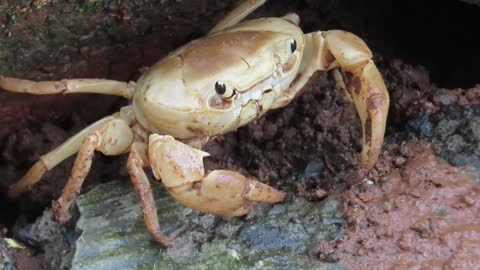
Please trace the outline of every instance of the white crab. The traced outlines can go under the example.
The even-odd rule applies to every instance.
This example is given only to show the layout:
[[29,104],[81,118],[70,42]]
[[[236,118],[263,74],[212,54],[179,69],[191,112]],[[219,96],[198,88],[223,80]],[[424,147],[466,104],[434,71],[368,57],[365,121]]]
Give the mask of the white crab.
[[281,18],[265,18],[238,23],[246,16],[266,1],[244,1],[213,29],[207,36],[191,42],[171,53],[146,71],[135,84],[101,79],[74,79],[57,81],[37,82],[0,76],[0,87],[8,91],[41,94],[88,92],[123,96],[134,101],[118,113],[100,120],[86,128],[40,159],[20,181],[10,187],[9,196],[14,197],[27,190],[49,170],[68,157],[78,152],[72,174],[61,196],[53,205],[54,216],[62,223],[70,220],[69,207],[79,192],[84,179],[89,170],[95,150],[107,155],[116,155],[129,152],[128,169],[140,199],[147,229],[154,238],[165,245],[170,245],[170,239],[161,232],[151,189],[143,168],[151,167],[156,178],[162,182],[173,197],[186,206],[201,211],[224,216],[239,216],[248,213],[254,202],[278,202],[284,199],[283,193],[253,179],[249,179],[234,171],[217,170],[205,175],[202,158],[209,155],[199,149],[208,141],[218,135],[233,130],[254,120],[269,110],[287,105],[307,82],[314,72],[332,70],[338,88],[355,103],[363,128],[363,146],[362,159],[364,168],[371,168],[377,159],[383,139],[389,102],[389,96],[381,76],[371,59],[372,55],[365,43],[353,34],[338,30],[305,34],[298,26],[298,15],[290,14]]

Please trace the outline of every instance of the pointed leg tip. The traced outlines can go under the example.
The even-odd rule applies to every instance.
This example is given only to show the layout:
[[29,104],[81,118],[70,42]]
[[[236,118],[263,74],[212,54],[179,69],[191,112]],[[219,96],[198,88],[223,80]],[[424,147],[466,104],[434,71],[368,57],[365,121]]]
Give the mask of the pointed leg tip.
[[153,236],[154,239],[165,247],[168,248],[170,248],[174,246],[173,243],[174,239],[180,235],[181,234],[188,230],[189,226],[188,225],[184,225],[182,226],[171,233],[168,236],[161,232],[160,232]]
[[368,161],[363,161],[361,165],[361,169],[363,170],[367,170],[367,171],[371,170],[374,166],[376,162],[377,161],[372,161],[366,160]]
[[156,241],[166,248],[171,248],[173,245],[173,239],[166,236],[162,234],[162,236],[156,236],[154,237],[155,241]]
[[63,206],[61,202],[57,201],[52,201],[51,215],[52,215],[53,220],[54,220],[62,225],[64,225],[68,223],[71,219],[71,216],[68,210],[68,207],[67,209]]
[[381,150],[381,147],[382,143],[378,143],[375,147],[375,145],[364,145],[363,147],[361,164],[361,168],[365,170],[371,170],[376,164],[379,158]]

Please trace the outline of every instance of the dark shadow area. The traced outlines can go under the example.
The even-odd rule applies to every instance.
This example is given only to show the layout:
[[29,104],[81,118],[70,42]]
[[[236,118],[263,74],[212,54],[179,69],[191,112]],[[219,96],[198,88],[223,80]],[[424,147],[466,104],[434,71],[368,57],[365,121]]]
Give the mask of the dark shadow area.
[[433,0],[419,1],[414,0],[396,1],[369,0],[365,1],[346,0],[342,1],[326,0],[315,3],[311,1],[299,1],[297,6],[299,10],[314,5],[316,9],[302,11],[309,14],[308,19],[303,21],[305,31],[312,31],[319,30],[318,23],[310,13],[316,13],[320,20],[324,20],[326,25],[322,26],[321,30],[340,28],[354,33],[365,39],[373,52],[386,58],[399,58],[408,63],[424,65],[431,73],[432,81],[440,87],[448,88],[463,87],[470,87],[480,82],[480,70],[478,66],[480,62],[479,41],[480,32],[479,28],[480,7],[475,5],[453,0],[437,1]]

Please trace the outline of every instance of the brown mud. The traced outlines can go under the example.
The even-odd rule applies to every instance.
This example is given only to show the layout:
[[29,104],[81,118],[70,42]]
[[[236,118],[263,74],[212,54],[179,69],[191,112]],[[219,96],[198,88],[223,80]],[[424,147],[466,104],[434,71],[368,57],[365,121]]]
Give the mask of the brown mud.
[[[467,88],[479,82],[474,66],[476,45],[466,33],[475,31],[475,24],[470,22],[478,8],[453,2],[449,16],[457,16],[446,25],[443,24],[445,12],[441,4],[425,1],[433,6],[432,15],[439,18],[429,20],[417,15],[432,7],[425,3],[415,6],[418,1],[405,1],[403,6],[390,6],[387,1],[369,1],[360,5],[357,1],[272,1],[253,16],[280,16],[292,10],[299,13],[306,32],[325,29],[348,29],[366,40],[375,55],[374,59],[384,77],[392,99],[385,151],[375,169],[365,177],[358,177],[359,151],[361,150],[361,129],[354,107],[336,93],[331,75],[319,74],[303,94],[286,107],[268,113],[262,118],[232,133],[221,136],[204,148],[213,156],[206,160],[206,169],[227,168],[258,178],[261,181],[288,192],[289,197],[304,197],[311,200],[322,200],[328,194],[338,195],[343,200],[347,225],[344,227],[345,238],[332,243],[324,243],[318,248],[319,259],[346,264],[354,269],[427,267],[428,268],[473,269],[471,266],[480,264],[478,185],[435,155],[443,150],[417,139],[433,140],[405,127],[420,114],[432,115],[456,108],[464,112],[468,106],[480,105],[480,87]],[[41,80],[79,77],[103,77],[126,81],[138,79],[142,68],[152,64],[171,50],[207,32],[235,1],[8,1],[0,3],[0,23],[3,36],[0,38],[0,74]],[[60,164],[46,175],[43,180],[16,202],[5,200],[7,186],[18,180],[41,155],[46,153],[95,120],[117,111],[126,102],[120,98],[95,95],[29,96],[0,91],[0,228],[7,228],[7,237],[16,237],[14,230],[37,218],[53,199],[57,199],[70,173],[73,157]],[[127,181],[126,157],[106,157],[96,154],[92,169],[82,189],[82,193],[89,190],[101,181],[123,178]],[[44,245],[32,245],[33,252],[11,252],[16,257],[17,269],[27,269],[21,265],[33,261],[44,260]],[[465,139],[464,148],[478,148],[478,140]],[[391,10],[411,12],[410,22]],[[457,29],[465,29],[456,35],[456,41],[443,39]],[[34,264],[39,270],[47,264]],[[446,89],[437,87],[430,78]]]
[[381,161],[376,165],[381,176],[375,184],[362,183],[349,188],[343,195],[343,208],[349,226],[345,227],[345,237],[333,243],[322,243],[319,248],[320,258],[337,260],[353,269],[476,269],[480,260],[480,222],[477,217],[480,212],[480,185],[459,170],[453,167],[433,153],[430,144],[420,141],[399,145],[389,145],[384,153]]

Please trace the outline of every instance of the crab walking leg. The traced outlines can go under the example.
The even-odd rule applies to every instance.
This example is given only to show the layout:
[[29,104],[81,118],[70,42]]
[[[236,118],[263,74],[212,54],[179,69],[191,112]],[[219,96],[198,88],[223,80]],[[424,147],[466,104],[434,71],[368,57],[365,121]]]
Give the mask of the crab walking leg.
[[76,93],[93,93],[122,96],[128,99],[131,99],[134,92],[135,82],[130,82],[128,83],[119,81],[102,79],[66,79],[58,81],[41,81],[39,82],[15,78],[0,76],[0,88],[8,91],[20,93],[27,93],[39,95],[50,94],[57,94],[61,93],[65,94]]
[[79,193],[84,180],[90,169],[95,149],[106,155],[118,155],[127,151],[133,139],[133,134],[127,122],[121,119],[114,119],[95,131],[85,137],[76,158],[71,175],[59,199],[52,203],[52,211],[56,220],[63,224],[67,222],[71,217],[69,213],[69,207]]
[[179,142],[170,136],[161,136],[153,133],[149,138],[149,147],[148,152],[151,165],[155,178],[161,180],[169,192],[175,199],[187,207],[199,211],[221,216],[239,216],[247,214],[255,202],[277,203],[283,200],[285,194],[269,186],[252,179],[247,178],[237,172],[225,170],[215,170],[206,175],[202,159],[209,154]]
[[73,167],[71,175],[59,199],[52,202],[52,213],[56,220],[63,224],[69,221],[71,217],[69,213],[69,208],[71,203],[76,197],[80,190],[84,180],[90,169],[95,149],[98,147],[98,143],[100,139],[98,134],[96,133],[87,136],[84,140],[82,146],[79,151]]
[[171,246],[171,239],[162,232],[159,224],[156,206],[151,187],[148,179],[143,169],[144,168],[149,166],[148,161],[146,146],[144,143],[134,142],[131,147],[130,153],[127,164],[131,179],[132,182],[140,199],[142,211],[144,216],[144,221],[148,231],[153,238],[165,246]]
[[298,75],[290,89],[272,105],[272,109],[287,105],[297,93],[299,93],[310,78],[317,71],[332,70],[338,90],[342,92],[347,100],[352,100],[360,117],[363,135],[362,144],[362,167],[369,169],[373,167],[379,155],[383,141],[389,104],[389,95],[380,73],[371,59],[372,54],[366,44],[359,38],[353,34],[338,30],[323,32],[315,32],[304,35],[305,43],[303,58]]
[[231,11],[219,22],[213,27],[209,34],[220,31],[224,29],[232,26],[236,24],[253,12],[255,10],[266,2],[266,0],[251,0],[247,1],[243,0],[238,3],[236,7]]
[[12,199],[16,198],[22,193],[30,189],[33,185],[39,181],[46,171],[48,171],[52,169],[61,162],[77,152],[78,152],[85,137],[92,132],[100,128],[107,123],[115,119],[114,115],[103,118],[84,129],[50,152],[40,157],[40,158],[22,178],[16,183],[10,186],[8,192],[8,197]]
[[118,155],[128,150],[129,145],[133,139],[133,135],[127,122],[121,119],[114,119],[84,138],[73,167],[71,175],[59,199],[52,204],[52,211],[55,218],[61,223],[65,223],[70,219],[69,208],[71,204],[79,193],[84,180],[90,170],[91,164],[95,150],[99,151],[106,155]]

